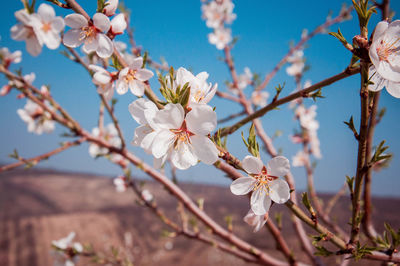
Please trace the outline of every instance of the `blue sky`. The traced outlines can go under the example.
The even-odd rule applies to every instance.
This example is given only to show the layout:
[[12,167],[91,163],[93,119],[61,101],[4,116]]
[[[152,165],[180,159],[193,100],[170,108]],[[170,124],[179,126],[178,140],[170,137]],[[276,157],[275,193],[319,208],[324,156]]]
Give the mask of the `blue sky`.
[[[155,59],[163,57],[176,69],[182,66],[191,69],[195,74],[204,70],[210,74],[209,81],[218,84],[221,91],[226,91],[224,82],[230,78],[226,65],[218,59],[224,54],[208,43],[207,34],[211,32],[201,18],[200,1],[126,1],[132,15],[131,24],[135,30],[135,41]],[[249,1],[234,1],[237,18],[232,25],[233,36],[237,36],[239,40],[232,51],[237,70],[240,74],[246,66],[262,76],[269,72],[288,50],[290,43],[299,39],[303,29],[312,30],[324,21],[330,10],[335,17],[341,7],[341,2],[309,0],[306,5],[294,0],[284,2],[254,0]],[[35,72],[37,77],[34,84],[39,87],[43,84],[50,84],[53,96],[88,130],[96,126],[99,101],[95,88],[85,70],[60,54],[61,48],[55,51],[44,48],[41,56],[34,58],[25,52],[25,43],[10,40],[10,27],[17,23],[13,13],[22,7],[21,1],[8,1],[3,7],[0,28],[0,46],[23,50],[23,61],[14,68],[22,67],[24,73]],[[315,183],[318,190],[328,192],[336,191],[343,184],[346,175],[353,176],[355,171],[357,144],[352,134],[343,123],[353,114],[357,128],[359,121],[359,76],[354,76],[323,89],[324,99],[317,100],[320,128],[318,132],[323,156],[318,162],[315,174]],[[39,136],[27,133],[26,125],[19,119],[16,110],[24,106],[26,100],[17,100],[15,92],[0,99],[0,122],[3,126],[0,132],[0,162],[13,162],[8,156],[16,148],[24,158],[40,154],[55,148],[64,139],[59,136],[66,131],[59,126],[53,134]],[[400,149],[398,116],[400,112],[400,100],[393,98],[385,90],[381,97],[380,106],[387,109],[386,115],[376,130],[375,143],[385,140],[394,156],[390,168],[384,169],[375,175],[373,182],[373,193],[377,195],[398,196],[400,164],[398,154]],[[315,83],[342,71],[349,63],[350,55],[334,37],[325,34],[317,36],[308,43],[305,50],[305,57],[311,68],[304,77]],[[119,175],[120,169],[102,158],[95,160],[88,155],[88,145],[84,144],[56,156],[40,164],[43,167],[50,167],[63,170],[88,172],[112,176]],[[293,114],[285,104],[281,109],[268,113],[262,120],[267,133],[272,136],[276,130],[281,130],[284,134],[275,140],[275,147],[283,149],[283,154],[290,159],[302,147],[290,143],[289,137],[298,126],[293,119]],[[198,165],[187,171],[178,171],[179,179],[189,182],[204,182],[225,185],[231,183],[223,174],[208,166]],[[136,98],[130,93],[118,97],[116,109],[126,140],[130,140],[137,125],[128,112],[127,105]],[[273,94],[275,85],[286,83],[283,95],[289,94],[294,88],[293,79],[287,75],[284,67],[272,80],[266,90]],[[241,112],[241,106],[215,98],[209,103],[215,107],[219,119],[225,117],[231,112]],[[339,25],[332,26],[330,30],[335,32],[339,26],[348,41],[359,32],[357,19],[353,11],[353,19]],[[228,148],[241,159],[247,154],[238,132],[228,139]],[[306,189],[305,177],[303,168],[293,168],[298,190]],[[95,14],[97,0],[80,1],[89,14]],[[129,146],[133,152],[151,162],[151,158],[137,148]],[[373,16],[370,25],[370,32],[380,19],[380,14]],[[400,12],[400,1],[393,1],[392,7],[395,12]],[[57,15],[66,16],[70,11],[56,8]],[[157,91],[159,87],[155,77],[151,81],[152,88]],[[265,153],[261,158],[266,162],[269,158]],[[313,100],[306,100],[306,105],[311,105]],[[0,81],[4,85],[5,79],[1,76]],[[123,37],[116,38],[125,41]]]

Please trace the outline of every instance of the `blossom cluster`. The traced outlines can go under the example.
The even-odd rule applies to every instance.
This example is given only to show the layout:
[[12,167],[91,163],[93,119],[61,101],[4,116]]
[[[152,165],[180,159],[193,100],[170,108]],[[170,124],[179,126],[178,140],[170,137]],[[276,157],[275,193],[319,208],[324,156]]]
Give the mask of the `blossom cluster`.
[[226,24],[231,24],[236,18],[236,14],[233,13],[234,4],[230,0],[214,1],[214,0],[207,3],[203,3],[202,8],[203,19],[205,19],[207,27],[212,28],[214,31],[208,35],[209,43],[216,45],[217,49],[221,50],[225,48],[232,40],[231,29],[223,27]]
[[209,134],[216,128],[217,120],[216,114],[212,107],[206,104],[211,100],[218,86],[207,84],[208,73],[202,72],[195,76],[184,68],[180,68],[176,73],[176,77],[170,85],[177,91],[186,86],[190,88],[190,94],[188,97],[188,102],[185,107],[180,103],[174,103],[170,102],[165,105],[163,109],[159,110],[153,102],[142,98],[132,102],[129,106],[129,110],[133,118],[140,126],[136,129],[132,143],[144,149],[147,153],[152,154],[155,158],[155,166],[160,167],[169,159],[174,166],[179,169],[186,169],[197,164],[199,160],[207,164],[213,164],[218,158],[219,151],[209,137]]

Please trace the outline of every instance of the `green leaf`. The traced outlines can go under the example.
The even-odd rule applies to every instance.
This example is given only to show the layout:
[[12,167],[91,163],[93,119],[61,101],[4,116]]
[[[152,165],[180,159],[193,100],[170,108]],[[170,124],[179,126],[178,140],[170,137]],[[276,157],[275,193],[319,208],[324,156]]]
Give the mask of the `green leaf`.
[[357,140],[359,135],[354,125],[353,116],[351,116],[349,120],[349,122],[345,122],[344,120],[344,122],[349,128],[353,133]]
[[322,256],[326,257],[334,254],[334,253],[326,249],[325,247],[321,246],[316,246],[317,251],[313,254],[317,256]]

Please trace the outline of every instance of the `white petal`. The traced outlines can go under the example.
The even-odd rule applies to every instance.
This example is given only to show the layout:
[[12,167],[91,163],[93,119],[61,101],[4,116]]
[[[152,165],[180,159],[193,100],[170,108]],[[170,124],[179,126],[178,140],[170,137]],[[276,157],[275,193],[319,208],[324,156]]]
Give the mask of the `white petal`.
[[244,169],[247,173],[254,174],[260,174],[264,165],[262,161],[258,158],[253,156],[248,155],[243,159],[242,164]]
[[198,160],[197,156],[194,154],[192,146],[183,142],[180,142],[177,147],[172,149],[171,156],[171,161],[175,167],[181,170],[183,170],[187,169],[191,166],[193,166],[197,164]]
[[127,26],[126,20],[124,14],[121,13],[113,18],[111,22],[111,29],[114,34],[122,34],[126,28]]
[[106,84],[110,83],[111,79],[111,77],[108,72],[104,71],[97,71],[93,76],[93,82],[96,84]]
[[152,153],[154,157],[159,158],[160,158],[165,155],[168,150],[173,144],[174,138],[175,136],[171,131],[167,130],[160,130],[155,137],[152,147]]
[[65,24],[70,27],[75,29],[79,29],[83,27],[88,26],[88,22],[85,17],[79,14],[74,14],[76,13],[68,15],[65,18]]
[[135,75],[136,78],[141,81],[146,81],[150,79],[154,75],[152,71],[145,69],[138,69]]
[[386,87],[386,91],[387,89],[388,93],[392,95],[393,97],[400,98],[400,83],[392,82],[389,81],[387,86]]
[[60,44],[61,40],[61,38],[59,34],[52,31],[49,31],[45,36],[44,42],[49,49],[53,49],[53,50],[58,48]]
[[67,46],[73,48],[80,46],[82,44],[83,40],[80,39],[81,30],[79,29],[72,29],[70,30],[64,34],[63,39],[63,43]]
[[113,44],[109,37],[104,34],[97,34],[98,46],[96,50],[97,55],[102,58],[106,58],[110,57],[113,53]]
[[129,83],[129,87],[133,95],[140,97],[144,95],[145,87],[144,83],[140,81],[136,80],[133,80]]
[[117,80],[116,85],[116,89],[118,94],[122,95],[126,93],[127,92],[129,88],[127,83],[125,81],[121,80]]
[[268,174],[277,177],[286,175],[290,170],[290,165],[289,161],[286,157],[282,156],[278,156],[273,158],[268,162],[267,167]]
[[269,183],[269,195],[272,200],[277,203],[282,204],[286,202],[290,197],[290,189],[287,182],[281,179],[277,179],[272,181]]
[[197,135],[207,135],[213,131],[216,127],[217,123],[217,119],[216,114],[210,106],[206,105],[197,105],[191,108],[193,109],[186,115],[186,123],[188,130],[192,132]]
[[27,12],[24,8],[23,10],[19,10],[14,13],[14,14],[18,21],[22,22],[24,24],[28,25],[30,23],[31,19],[31,15],[27,13]]
[[263,215],[267,213],[270,207],[271,203],[271,199],[266,195],[266,191],[265,190],[261,188],[253,192],[252,196],[251,197],[251,208],[253,212],[257,215]]
[[384,86],[385,88],[385,83],[387,83],[387,81],[383,79],[375,69],[376,68],[372,65],[369,69],[369,75],[370,81],[374,83],[375,84],[372,84],[368,85],[368,89],[371,91],[379,91],[383,89]]
[[235,180],[234,180],[230,186],[230,189],[233,194],[238,195],[244,195],[248,193],[253,190],[255,182],[257,181],[254,178],[250,177],[241,177]]
[[142,57],[138,57],[136,58],[135,58],[131,64],[130,63],[129,68],[133,70],[137,70],[141,68],[143,64],[143,59]]
[[167,129],[179,129],[181,126],[184,120],[184,112],[183,108],[180,104],[176,104],[168,103],[162,110],[158,111],[156,117],[154,118],[154,122],[158,124],[159,124],[160,127]]
[[114,15],[116,10],[118,6],[118,2],[120,1],[117,0],[110,0],[106,1],[106,4],[109,4],[105,6],[103,11],[104,11],[107,16],[111,16]]
[[109,18],[105,15],[101,13],[96,13],[93,17],[93,23],[95,27],[99,29],[103,32],[107,32],[110,28],[110,22]]
[[193,145],[195,155],[204,163],[209,165],[214,163],[217,161],[219,152],[214,143],[207,137],[194,135],[190,137],[191,144]]
[[54,31],[58,33],[62,31],[64,29],[65,25],[64,20],[60,17],[56,17],[52,20],[51,24]]
[[35,56],[39,55],[42,49],[42,47],[36,37],[33,37],[26,40],[26,48],[28,52],[29,53],[33,56]]
[[97,36],[99,35],[98,33],[95,39],[86,39],[84,40],[84,44],[82,48],[82,49],[86,54],[90,54],[92,52],[96,51],[98,48],[99,44]]
[[42,3],[39,7],[37,13],[41,16],[44,21],[48,22],[52,21],[52,20],[55,16],[55,12],[52,6],[48,5],[49,4]]
[[378,23],[374,31],[373,39],[376,40],[381,37],[383,33],[387,30],[389,25],[387,21],[382,21]]

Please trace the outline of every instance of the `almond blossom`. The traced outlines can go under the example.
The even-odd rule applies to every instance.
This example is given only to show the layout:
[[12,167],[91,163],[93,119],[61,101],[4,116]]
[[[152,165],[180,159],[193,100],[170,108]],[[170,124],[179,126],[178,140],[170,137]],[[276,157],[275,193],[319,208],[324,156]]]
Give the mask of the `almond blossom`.
[[254,227],[253,231],[254,233],[257,232],[264,226],[268,219],[268,213],[261,215],[257,215],[250,209],[246,215],[243,219],[249,225]]
[[132,64],[131,64],[120,71],[118,79],[116,83],[116,89],[118,94],[124,94],[129,90],[135,95],[139,97],[144,96],[145,86],[144,82],[150,79],[154,75],[152,71],[142,68],[143,62],[143,57],[138,57],[133,60]]
[[229,29],[221,27],[222,28],[216,28],[213,33],[208,34],[208,38],[210,43],[216,45],[216,48],[220,50],[224,49],[232,40],[231,31],[231,29]]
[[208,72],[201,72],[195,76],[189,71],[182,67],[180,67],[177,71],[176,75],[175,86],[180,86],[181,88],[187,83],[189,83],[190,89],[190,93],[189,104],[194,103],[207,104],[212,98],[215,94],[217,90],[217,84],[212,85],[211,83],[206,83],[209,76]]
[[[113,123],[111,123],[104,127],[102,131],[97,127],[93,128],[92,133],[93,137],[100,137],[116,148],[120,148],[121,146],[121,141],[118,135],[118,132]],[[99,156],[105,155],[109,152],[107,148],[101,147],[94,143],[91,143],[89,147],[89,153],[91,157],[95,158]]]
[[285,203],[290,197],[290,190],[287,182],[279,178],[279,176],[283,176],[289,173],[290,167],[289,160],[282,156],[278,156],[271,159],[265,167],[263,163],[259,158],[252,156],[246,156],[243,160],[243,169],[250,175],[246,177],[241,177],[232,182],[230,189],[233,194],[238,195],[244,195],[250,192],[252,192],[250,203],[251,205],[251,209],[255,215],[263,215],[267,213],[271,205],[271,200],[279,204]]
[[[55,122],[51,118],[51,114],[46,111],[40,106],[34,102],[28,99],[26,104],[23,109],[18,109],[17,112],[21,119],[27,124],[28,128],[28,132],[32,132],[36,134],[40,135],[44,132],[47,133],[51,133],[55,128]],[[45,100],[45,104],[50,107],[49,103]]]
[[20,23],[15,25],[11,29],[11,39],[19,41],[26,41],[26,48],[29,54],[33,56],[39,55],[42,49],[42,45],[39,41],[37,36],[32,26],[32,15],[28,14],[28,13],[25,9],[14,12],[15,16]]
[[91,64],[88,68],[94,72],[93,76],[92,81],[97,87],[97,91],[99,94],[103,94],[106,100],[111,100],[113,96],[114,92],[115,85],[113,81],[113,77],[112,74],[103,68],[99,66]]
[[65,17],[65,22],[67,26],[72,28],[64,35],[63,42],[66,46],[74,48],[80,46],[83,42],[83,51],[88,54],[95,51],[98,56],[102,58],[107,58],[111,56],[113,52],[113,43],[105,33],[109,31],[110,27],[110,22],[109,18],[105,15],[101,13],[96,13],[93,17],[93,21],[87,21],[85,17],[79,14],[70,14]]
[[[379,22],[375,29],[375,31],[372,42],[370,47],[369,54],[371,60],[379,76],[388,81],[397,83],[400,82],[400,56],[399,52],[400,48],[400,20],[396,20],[390,23],[383,21]],[[396,95],[400,94],[398,91]]]
[[64,20],[60,17],[56,17],[53,7],[47,4],[43,3],[38,7],[38,12],[31,15],[32,18],[31,23],[38,40],[41,45],[45,44],[49,49],[56,49],[59,47],[61,40],[60,34],[64,27]]

